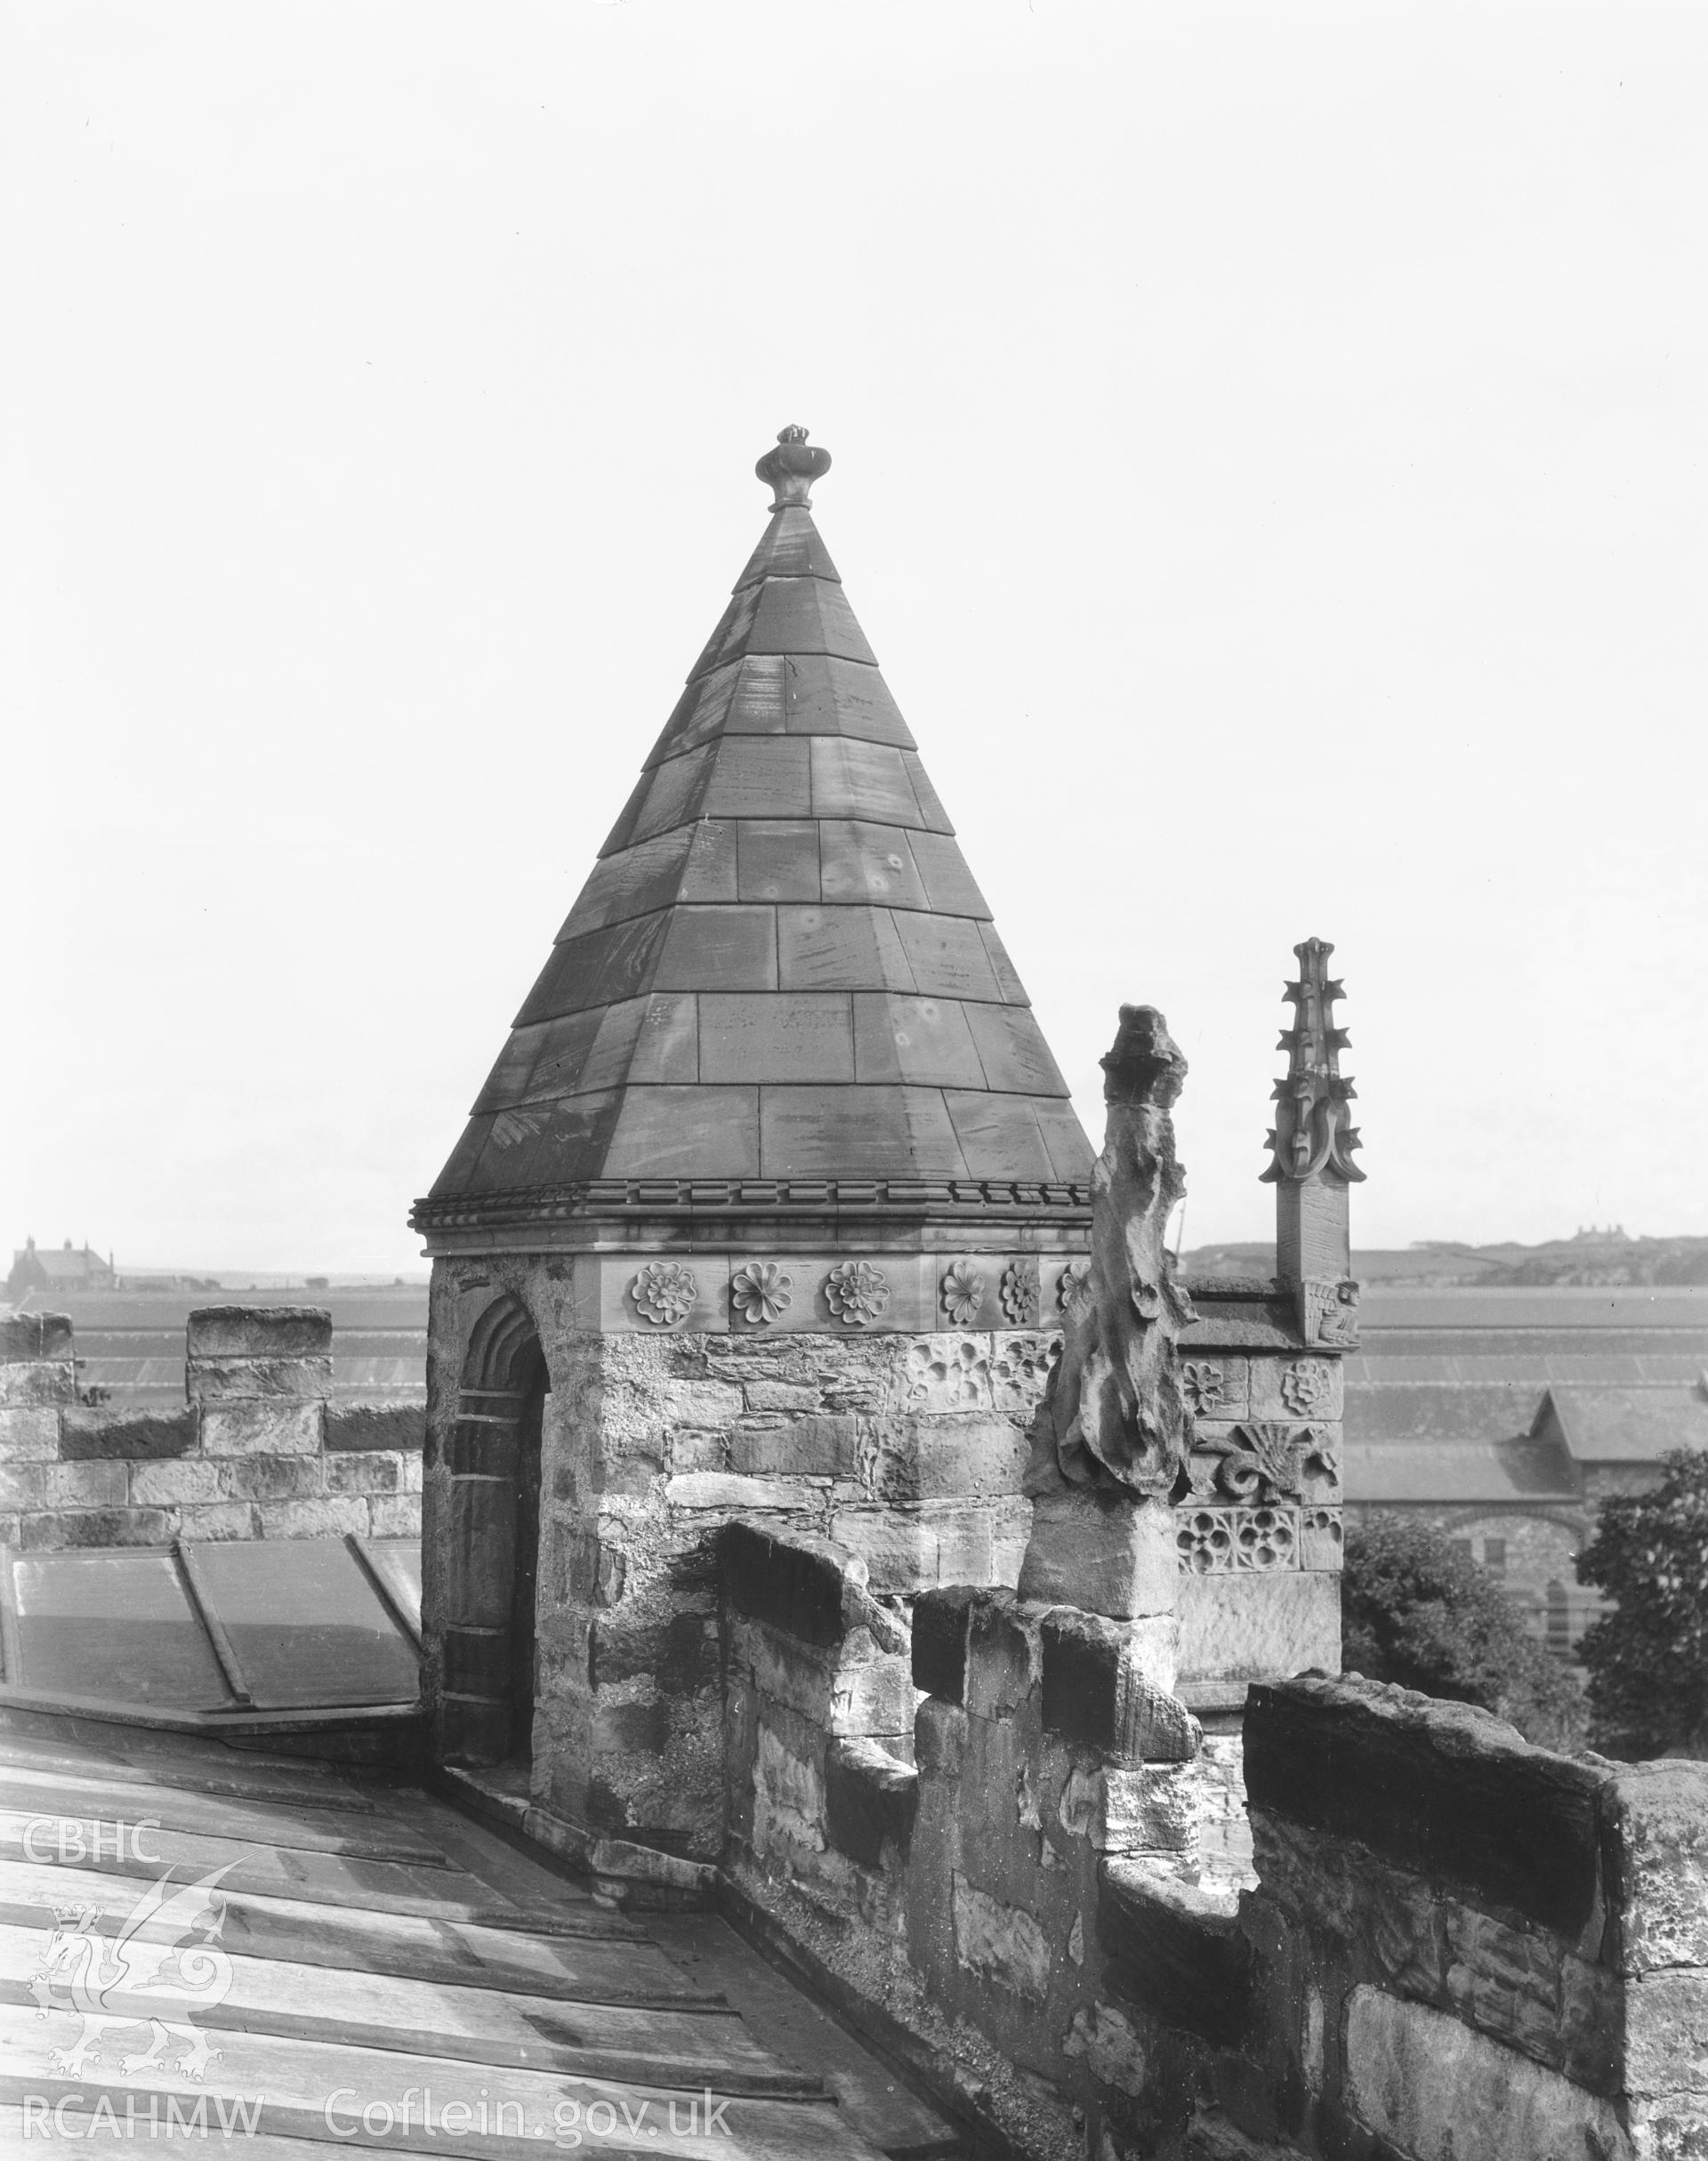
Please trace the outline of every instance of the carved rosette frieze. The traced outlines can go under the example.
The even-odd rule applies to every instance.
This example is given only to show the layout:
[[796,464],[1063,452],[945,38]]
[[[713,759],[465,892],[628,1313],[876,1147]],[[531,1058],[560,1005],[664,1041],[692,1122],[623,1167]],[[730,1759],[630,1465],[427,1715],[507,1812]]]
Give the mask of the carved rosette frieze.
[[863,1260],[842,1263],[833,1268],[826,1278],[825,1288],[826,1302],[832,1314],[846,1326],[866,1326],[881,1318],[890,1303],[890,1293],[886,1275],[874,1264]]
[[1324,1408],[1332,1399],[1334,1379],[1333,1369],[1322,1359],[1303,1359],[1293,1361],[1281,1371],[1279,1386],[1282,1400],[1287,1410],[1300,1416],[1307,1416]]
[[1063,1268],[1058,1278],[1056,1298],[1058,1310],[1065,1313],[1074,1292],[1088,1278],[1091,1264],[1089,1259],[1076,1259]]
[[943,1311],[956,1326],[968,1326],[976,1319],[985,1298],[986,1280],[984,1275],[969,1262],[956,1261],[944,1272],[939,1284],[939,1302]]
[[576,1310],[601,1329],[647,1333],[670,1326],[737,1334],[895,1333],[909,1335],[965,1328],[987,1334],[1016,1329],[1059,1331],[1052,1300],[1067,1256],[1009,1252],[818,1252],[782,1249],[721,1253],[696,1248],[690,1254],[584,1254],[573,1262]]
[[630,1295],[637,1313],[649,1324],[659,1326],[675,1326],[691,1311],[698,1295],[698,1282],[692,1269],[677,1262],[654,1262],[642,1265],[630,1285]]
[[1180,1368],[1181,1391],[1188,1408],[1196,1416],[1213,1417],[1221,1415],[1229,1402],[1228,1375],[1223,1366],[1209,1360],[1185,1360]]
[[793,1277],[776,1263],[754,1262],[742,1266],[731,1277],[730,1294],[732,1309],[748,1323],[756,1326],[775,1322],[793,1303]]
[[1035,1325],[1038,1317],[1040,1293],[1036,1263],[1027,1260],[1016,1260],[1003,1272],[1000,1286],[1000,1297],[1003,1311],[1011,1326],[1022,1328]]

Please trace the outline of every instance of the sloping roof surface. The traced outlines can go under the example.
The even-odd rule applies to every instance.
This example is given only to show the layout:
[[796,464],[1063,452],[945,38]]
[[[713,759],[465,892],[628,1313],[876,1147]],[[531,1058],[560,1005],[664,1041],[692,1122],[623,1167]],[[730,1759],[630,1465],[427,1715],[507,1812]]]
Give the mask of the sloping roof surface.
[[[1575,1461],[1596,1463],[1653,1463],[1671,1450],[1684,1447],[1708,1449],[1708,1403],[1700,1386],[1689,1390],[1555,1387],[1549,1391],[1559,1436]],[[1545,1411],[1538,1429],[1547,1423]]]
[[1092,1153],[1021,986],[808,510],[797,502],[777,508],[517,1020],[464,1133],[416,1222],[478,1222],[488,1200],[568,1194],[588,1181],[656,1181],[662,1208],[689,1181],[819,1181],[830,1207],[847,1182],[898,1181],[947,1191],[952,1182],[1003,1184],[1007,1216],[1028,1200],[1083,1206]]
[[1542,1445],[1440,1441],[1426,1445],[1346,1444],[1342,1464],[1346,1500],[1352,1504],[1504,1502],[1575,1499],[1573,1481],[1557,1450]]

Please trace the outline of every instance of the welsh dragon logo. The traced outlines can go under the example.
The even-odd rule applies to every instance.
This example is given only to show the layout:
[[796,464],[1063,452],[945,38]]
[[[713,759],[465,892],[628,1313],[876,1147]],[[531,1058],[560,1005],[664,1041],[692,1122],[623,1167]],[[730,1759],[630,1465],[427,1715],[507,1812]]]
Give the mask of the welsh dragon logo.
[[29,1988],[42,2019],[53,2012],[78,2013],[83,2028],[75,2045],[52,2052],[53,2072],[74,2078],[103,2060],[103,2047],[126,2034],[148,2044],[115,2057],[120,2073],[174,2069],[198,2082],[221,2055],[192,2022],[196,2013],[220,2004],[232,1986],[231,1958],[220,1945],[227,1909],[215,1887],[235,1861],[191,1882],[173,1882],[171,1869],[152,1883],[110,1935],[102,1931],[95,1906],[55,1907],[58,1921]]

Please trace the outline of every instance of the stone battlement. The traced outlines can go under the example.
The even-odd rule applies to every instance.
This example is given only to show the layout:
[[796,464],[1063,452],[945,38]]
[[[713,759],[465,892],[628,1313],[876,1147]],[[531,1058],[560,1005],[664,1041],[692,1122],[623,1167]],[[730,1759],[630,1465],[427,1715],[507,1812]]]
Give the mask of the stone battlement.
[[423,1414],[419,1405],[336,1405],[332,1399],[333,1331],[329,1314],[314,1308],[215,1306],[190,1313],[186,1334],[186,1405],[175,1412],[80,1401],[72,1325],[64,1316],[23,1315],[0,1324],[0,1544],[25,1551],[165,1544],[180,1537],[191,1540],[418,1536]]

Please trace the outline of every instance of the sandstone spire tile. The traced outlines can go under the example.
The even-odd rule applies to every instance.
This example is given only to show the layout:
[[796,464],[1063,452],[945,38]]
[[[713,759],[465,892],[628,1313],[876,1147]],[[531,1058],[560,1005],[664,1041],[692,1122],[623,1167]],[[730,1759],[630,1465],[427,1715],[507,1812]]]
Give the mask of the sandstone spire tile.
[[779,983],[785,990],[816,988],[917,990],[914,975],[892,917],[887,910],[831,905],[814,908],[786,906],[777,908]]
[[[527,1100],[528,1085],[545,1036],[543,1026],[513,1030],[474,1103],[472,1116],[490,1113]],[[587,1029],[587,1043],[590,1046],[593,1030]]]
[[664,948],[657,961],[654,980],[659,989],[694,991],[715,987],[731,989],[774,990],[778,987],[776,910],[765,906],[705,907],[683,905],[672,913]]
[[994,1002],[1000,1000],[1000,988],[978,923],[967,918],[898,912],[892,920],[921,995]]
[[620,1087],[629,1073],[641,1027],[650,999],[644,996],[617,1002],[576,1020],[597,1017],[598,1028],[592,1044],[584,1050],[576,1041],[568,1039],[575,1022],[560,1022],[548,1025],[563,1031],[561,1044],[540,1058],[529,1092],[532,1097],[550,1093],[558,1098],[583,1093],[596,1093]]
[[920,831],[909,835],[911,851],[926,894],[925,905],[933,911],[987,920],[992,913],[953,838],[945,834]]
[[751,819],[739,821],[737,831],[737,894],[741,900],[771,902],[783,901],[816,903],[820,898],[820,827],[815,820]]
[[694,828],[678,899],[683,902],[728,902],[738,899],[737,859],[737,831],[735,820],[702,819]]
[[603,1165],[603,1174],[614,1177],[681,1176],[728,1177],[757,1176],[761,1169],[757,1089],[750,1086],[713,1087],[700,1085],[691,1087],[639,1087],[627,1090]]
[[846,738],[815,737],[809,739],[811,755],[811,799],[813,814],[818,818],[865,819],[906,827],[929,827],[933,821],[922,809],[906,765],[908,754],[891,746]]
[[738,657],[747,649],[747,643],[765,587],[761,585],[742,589],[731,598],[697,661],[689,673],[689,681],[709,673],[729,659]]
[[859,821],[823,820],[819,825],[823,898],[827,901],[869,901],[888,907],[924,910],[931,905],[914,857],[909,834],[898,827]]
[[654,769],[644,801],[639,808],[627,840],[629,845],[642,843],[677,827],[688,824],[702,815],[723,815],[722,806],[708,801],[709,793],[716,785],[721,759],[733,746],[720,742],[704,746],[680,757],[672,759]]
[[683,827],[652,840],[600,859],[559,933],[558,941],[658,909],[677,899],[695,828]]
[[840,586],[812,579],[770,579],[756,589],[761,597],[750,627],[743,634],[746,649],[752,652],[834,657],[875,665],[875,658]]
[[1084,1185],[1089,1181],[1096,1157],[1084,1129],[1067,1099],[1033,1099],[1033,1106],[1051,1163],[1053,1181]]
[[828,551],[816,529],[810,512],[802,506],[789,506],[777,511],[733,589],[737,592],[769,577],[810,577],[837,584],[841,582]]
[[765,1087],[761,1090],[761,1174],[779,1178],[827,1174],[858,1177],[922,1175],[960,1178],[971,1175],[941,1093],[927,1087]]
[[463,1190],[496,1192],[570,1182],[593,1175],[603,1157],[616,1123],[620,1098],[614,1093],[589,1094],[496,1114],[493,1118],[477,1164],[463,1181]]
[[645,1009],[625,1077],[630,1085],[691,1085],[700,1078],[698,1044],[698,1000],[694,994],[654,993],[644,1002]]
[[888,744],[907,751],[917,747],[876,666],[831,657],[791,656],[783,661],[786,726],[791,734],[846,737]]
[[979,1092],[946,1091],[946,1106],[967,1166],[967,1175],[976,1180],[1040,1181],[1052,1177],[1053,1165],[1040,1128],[1032,1099]]
[[986,1085],[984,1071],[969,1024],[969,1011],[957,1002],[864,992],[854,996],[856,1079],[868,1083],[902,1082],[935,1086],[979,1089]]
[[[725,732],[738,682],[750,663],[736,659],[708,674],[689,680],[665,726],[642,770],[650,770],[664,760],[698,746]],[[777,730],[782,726],[781,681],[777,685]]]
[[517,1019],[518,1026],[635,996],[645,988],[673,917],[670,912],[660,912],[557,945]]
[[993,923],[987,921],[979,924],[979,934],[996,981],[1002,1001],[1011,1005],[1029,1006],[1029,998]]
[[739,665],[724,729],[728,734],[760,734],[786,732],[787,679],[794,662],[787,656],[748,653]]
[[986,1086],[999,1092],[1058,1097],[1066,1095],[1066,1085],[1030,1008],[977,1004],[965,1009],[972,1037],[979,1049]]
[[914,752],[903,752],[903,763],[921,810],[921,822],[930,829],[951,836],[955,829],[917,754]]
[[797,738],[768,737],[725,737],[703,753],[713,762],[704,799],[705,815],[721,818],[763,817],[804,818],[812,815],[810,755],[812,744]]
[[768,995],[705,993],[700,996],[700,1079],[709,1083],[749,1080],[759,1083],[853,1082],[855,1074],[851,998],[847,992],[786,992]]

